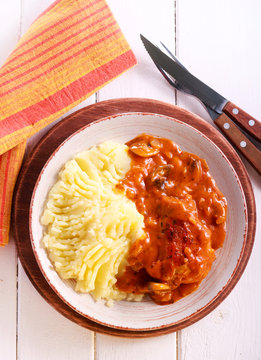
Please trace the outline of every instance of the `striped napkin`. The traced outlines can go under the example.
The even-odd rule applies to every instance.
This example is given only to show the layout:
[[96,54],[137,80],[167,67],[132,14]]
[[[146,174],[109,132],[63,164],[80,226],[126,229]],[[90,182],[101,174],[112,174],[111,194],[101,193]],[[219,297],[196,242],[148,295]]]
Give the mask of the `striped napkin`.
[[5,245],[8,241],[12,195],[15,183],[24,155],[26,139],[59,117],[126,70],[136,64],[135,58],[109,8],[104,0],[58,0],[39,16],[19,42],[14,50],[0,70],[0,195],[0,245]]

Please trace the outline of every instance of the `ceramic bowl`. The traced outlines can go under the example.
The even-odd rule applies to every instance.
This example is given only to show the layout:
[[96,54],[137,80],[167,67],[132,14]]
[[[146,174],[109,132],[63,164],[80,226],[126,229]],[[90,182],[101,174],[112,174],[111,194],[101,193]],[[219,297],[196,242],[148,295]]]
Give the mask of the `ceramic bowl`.
[[[178,324],[201,317],[206,314],[224,298],[223,293],[228,293],[227,289],[234,286],[233,280],[237,271],[245,246],[246,235],[248,230],[247,210],[244,192],[236,172],[228,160],[215,143],[193,127],[175,119],[160,115],[145,113],[128,113],[102,119],[94,122],[74,133],[59,146],[49,159],[43,168],[35,186],[31,202],[30,217],[30,233],[33,250],[40,269],[51,287],[65,303],[88,319],[106,326],[131,331],[139,330],[143,331],[166,328]],[[115,302],[113,307],[108,307],[102,302],[95,302],[89,294],[80,294],[75,292],[71,282],[62,280],[54,269],[41,242],[44,230],[41,224],[40,219],[49,190],[57,180],[58,174],[66,162],[74,157],[76,153],[109,139],[124,143],[141,133],[147,133],[170,139],[179,145],[181,149],[195,154],[206,159],[211,173],[221,191],[228,200],[227,233],[223,247],[216,252],[216,260],[213,264],[212,269],[195,292],[173,304],[165,306],[158,306],[148,298],[140,302],[131,302],[123,301]]]

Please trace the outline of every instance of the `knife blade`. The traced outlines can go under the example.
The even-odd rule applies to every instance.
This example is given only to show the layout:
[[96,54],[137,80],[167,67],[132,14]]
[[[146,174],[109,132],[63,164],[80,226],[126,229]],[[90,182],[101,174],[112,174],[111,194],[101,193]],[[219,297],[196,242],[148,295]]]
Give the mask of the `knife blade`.
[[[182,90],[198,98],[206,106],[213,111],[211,115],[213,121],[216,116],[213,112],[217,113],[217,115],[221,115],[224,113],[230,117],[233,121],[245,131],[259,141],[261,141],[261,122],[256,119],[234,104],[226,99],[221,95],[197,78],[193,75],[175,58],[174,59],[170,57],[153,44],[141,34],[140,37],[148,53],[157,67],[162,70],[167,74],[175,79],[177,89],[177,84],[181,85]],[[167,52],[171,55],[170,51]]]
[[185,69],[154,45],[147,39],[141,34],[141,39],[147,51],[154,62],[165,70],[169,75],[173,77],[179,82],[186,88],[190,89],[191,95],[195,96],[217,113],[221,114],[228,100],[226,99],[211,88],[198,79],[187,70]]

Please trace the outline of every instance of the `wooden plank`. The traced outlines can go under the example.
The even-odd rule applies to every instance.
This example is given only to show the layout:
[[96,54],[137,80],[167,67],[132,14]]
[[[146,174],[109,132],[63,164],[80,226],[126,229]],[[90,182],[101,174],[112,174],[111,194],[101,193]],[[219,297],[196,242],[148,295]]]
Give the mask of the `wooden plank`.
[[[261,11],[261,3],[257,1],[251,1],[251,5],[246,5],[245,1],[239,0],[211,2],[207,0],[191,1],[178,1],[177,18],[177,55],[187,68],[196,76],[256,118],[260,119],[261,107],[259,96],[261,89],[261,73],[259,69],[261,58],[261,50],[258,44],[261,27],[259,19]],[[199,103],[186,96],[185,104],[183,101],[184,97],[179,96],[180,104],[188,105],[201,114],[206,114]]]
[[[175,48],[175,41],[174,22],[175,12],[174,1],[170,0],[164,0],[164,6],[159,6],[158,0],[131,0],[133,1],[124,0],[120,2],[116,0],[108,0],[108,3],[121,27],[137,59],[138,63],[134,68],[128,71],[117,79],[112,82],[99,92],[99,100],[106,100],[111,98],[132,97],[139,97],[152,98],[172,103],[175,103],[175,92],[162,79],[161,75],[153,64],[142,44],[139,36],[140,32],[157,43],[159,39],[164,39],[172,49]],[[133,359],[148,359],[152,360],[162,358],[168,360],[172,360],[176,359],[176,335],[174,333],[169,335],[156,338],[132,340],[120,339],[115,338],[98,334],[96,336],[96,358],[100,360]]]
[[[5,359],[12,360],[16,359],[16,298],[17,292],[16,288],[17,282],[17,264],[15,246],[12,238],[6,247],[0,249],[0,330],[0,345],[1,353],[0,358]],[[12,50],[19,38],[20,28],[20,0],[0,1],[0,45],[1,49],[0,56],[0,66],[2,65]]]
[[101,360],[111,360],[109,359],[118,360],[131,360],[135,359],[150,360],[157,359],[172,360],[176,359],[176,349],[175,336],[172,334],[153,338],[143,339],[127,339],[115,338],[110,336],[104,335],[103,336],[96,334],[96,359]]
[[4,248],[0,248],[0,319],[0,345],[1,353],[0,358],[3,359],[13,360],[16,359],[16,267],[16,256],[15,245],[12,238],[8,244]]
[[69,360],[78,359],[80,360],[93,359],[93,333],[75,324],[64,317],[56,311],[45,301],[42,298],[34,288],[20,265],[19,268],[19,306],[18,327],[19,331],[18,342],[18,360],[32,359],[43,360],[55,360],[60,359]]
[[[242,0],[228,2],[224,0],[213,2],[206,0],[194,1],[178,1],[178,29],[177,54],[186,67],[193,73],[249,113],[258,119],[261,119],[261,105],[259,99],[259,95],[261,91],[261,74],[259,70],[261,55],[261,49],[259,45],[259,35],[261,31],[261,25],[259,19],[261,11],[261,3],[253,1],[247,4]],[[260,278],[261,274],[260,262],[261,246],[259,239],[261,235],[260,213],[258,221],[256,240],[250,260],[245,272],[236,287],[225,301],[214,311],[204,319],[179,333],[178,338],[179,349],[178,358],[183,360],[198,359],[206,360],[231,359],[260,359],[261,347],[261,310],[260,306],[261,296]],[[208,121],[211,121],[208,115],[199,102],[189,96],[178,94],[178,104],[200,115]],[[251,177],[256,197],[256,203],[260,204],[261,199],[260,176],[246,163],[247,168]]]
[[21,14],[20,0],[11,0],[7,1],[1,1],[0,4],[0,43],[1,47],[0,58],[0,67],[6,59],[13,49],[15,45],[19,39],[20,35],[20,12]]
[[114,14],[137,59],[138,64],[135,67],[116,79],[99,92],[99,101],[119,97],[136,97],[153,98],[167,102],[175,103],[175,92],[162,78],[162,76],[154,65],[146,51],[140,39],[140,32],[154,42],[159,43],[159,40],[164,40],[172,50],[175,48],[175,35],[174,31],[175,19],[175,9],[173,0],[164,0],[164,6],[159,6],[158,0],[138,0],[132,1],[124,0],[120,1],[114,0],[107,0]]
[[[92,332],[80,327],[63,317],[44,301],[31,284],[23,270],[19,262],[18,282],[19,280],[18,297],[18,307],[19,311],[18,328],[18,358],[22,360],[25,359],[64,359],[93,359],[93,334]],[[21,28],[23,33],[27,30],[36,17],[51,4],[54,0],[23,0],[22,9],[22,23]],[[52,125],[51,124],[28,140],[27,153]],[[95,100],[95,94],[88,99],[70,111],[70,113],[80,108],[93,103]],[[59,118],[56,122],[61,121]]]

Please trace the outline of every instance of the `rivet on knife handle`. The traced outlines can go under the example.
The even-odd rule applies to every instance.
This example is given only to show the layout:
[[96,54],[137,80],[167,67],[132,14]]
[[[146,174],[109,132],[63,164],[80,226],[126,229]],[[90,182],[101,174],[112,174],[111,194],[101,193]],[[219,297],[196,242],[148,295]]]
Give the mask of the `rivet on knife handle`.
[[223,114],[214,120],[215,124],[219,127],[226,136],[234,145],[244,156],[261,175],[261,153],[250,141],[240,130],[233,122],[229,117]]
[[222,110],[233,119],[237,124],[251,135],[257,139],[261,141],[261,122],[255,119],[248,114],[244,111],[229,101]]

